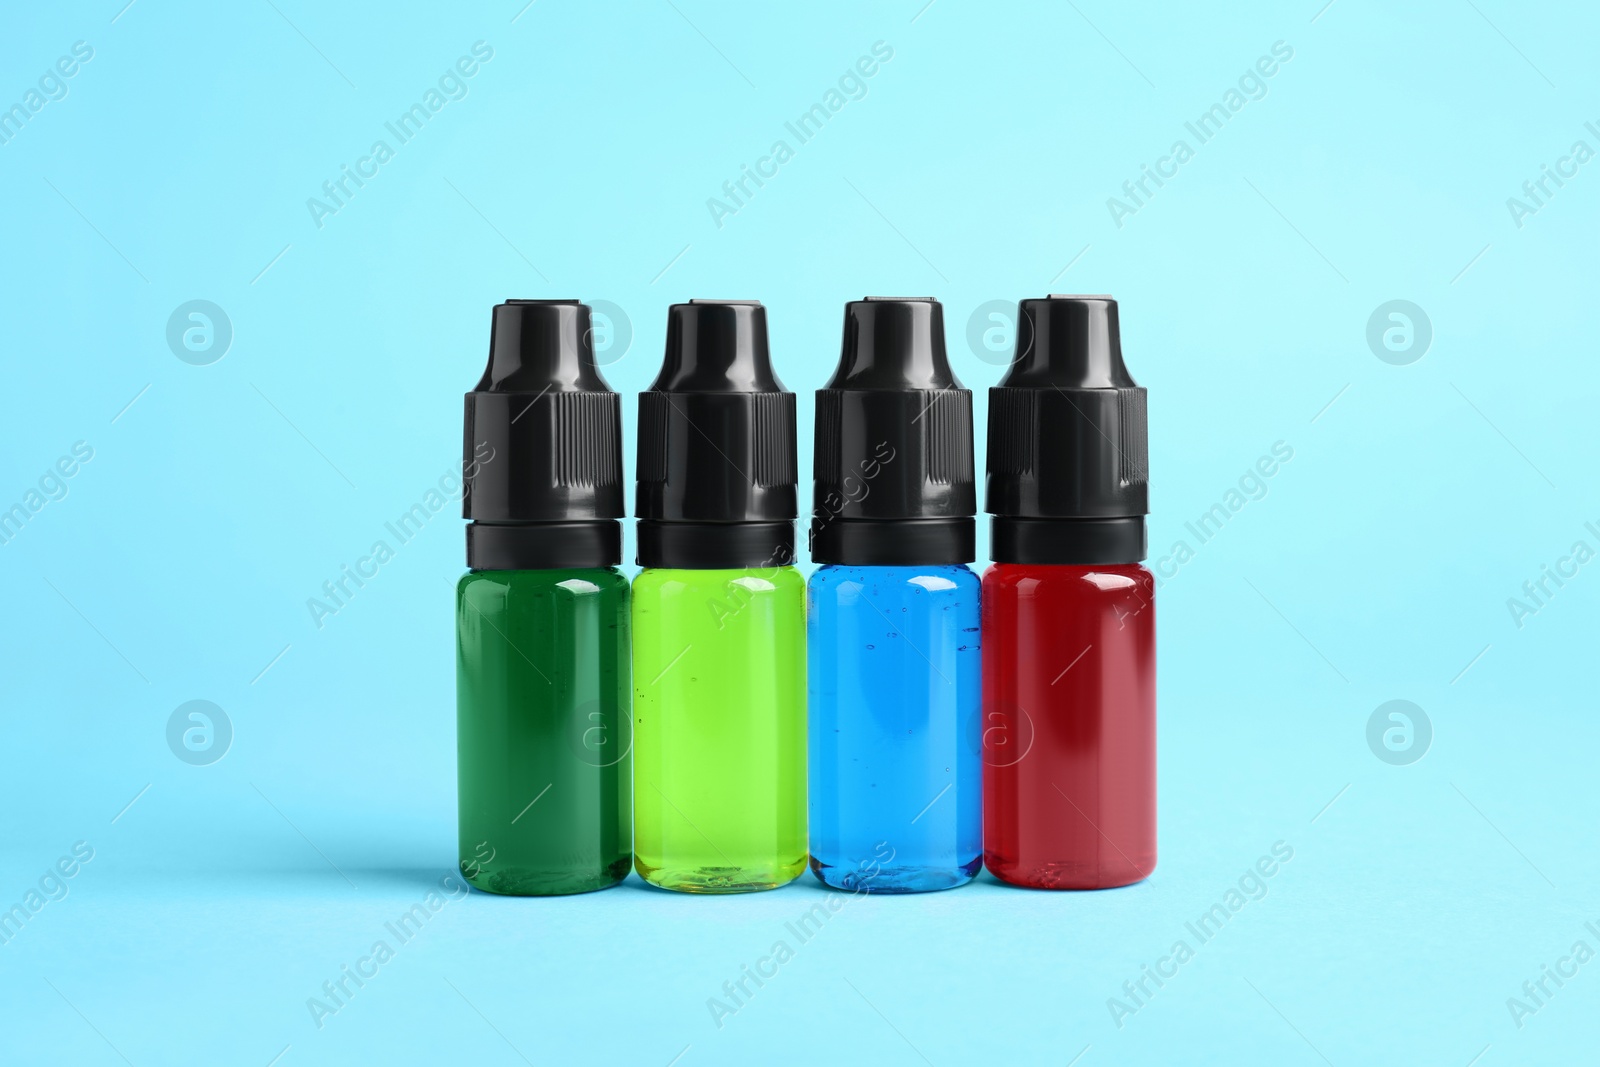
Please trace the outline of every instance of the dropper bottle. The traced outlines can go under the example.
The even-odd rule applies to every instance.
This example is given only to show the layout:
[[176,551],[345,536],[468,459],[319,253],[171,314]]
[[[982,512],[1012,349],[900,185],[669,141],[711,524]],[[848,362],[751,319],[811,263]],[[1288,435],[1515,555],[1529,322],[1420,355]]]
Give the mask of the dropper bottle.
[[456,586],[459,869],[472,886],[495,893],[530,896],[575,893],[610,887],[625,878],[631,865],[631,705],[629,584],[620,572],[622,491],[620,399],[599,374],[591,348],[590,307],[570,300],[513,300],[494,307],[489,367],[465,403],[464,501],[469,571]]
[[980,697],[979,578],[967,565],[975,558],[972,396],[953,375],[946,357],[941,304],[932,299],[868,298],[846,305],[841,358],[833,378],[817,394],[811,557],[820,567],[809,579],[811,868],[824,884],[856,892],[903,893],[947,889],[970,882],[982,865],[980,754],[975,741]]
[[990,394],[987,505],[993,517],[990,566],[983,578],[983,717],[985,866],[1003,882],[1043,889],[1101,889],[1146,879],[1156,864],[1156,705],[1154,577],[1145,567],[1148,477],[1146,395],[1122,362],[1117,302],[1107,296],[1053,296],[1020,301],[1014,361]]
[[773,373],[769,358],[765,309],[756,301],[695,301],[670,307],[665,359],[657,380],[639,397],[637,541],[640,572],[634,584],[635,774],[635,863],[640,875],[655,886],[687,892],[728,893],[774,888],[792,880],[806,868],[805,582],[793,565],[796,507],[795,400]]

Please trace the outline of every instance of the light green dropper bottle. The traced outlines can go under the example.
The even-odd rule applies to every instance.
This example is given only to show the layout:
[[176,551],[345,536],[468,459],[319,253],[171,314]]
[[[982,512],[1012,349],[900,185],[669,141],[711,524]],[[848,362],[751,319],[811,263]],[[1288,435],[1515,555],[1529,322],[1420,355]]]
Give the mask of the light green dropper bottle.
[[693,301],[671,307],[664,365],[653,386],[640,395],[637,560],[644,569],[634,583],[635,865],[642,877],[660,887],[689,892],[726,893],[775,888],[799,876],[807,864],[805,581],[793,565],[796,509],[795,398],[776,378],[769,362],[765,309],[755,301]]

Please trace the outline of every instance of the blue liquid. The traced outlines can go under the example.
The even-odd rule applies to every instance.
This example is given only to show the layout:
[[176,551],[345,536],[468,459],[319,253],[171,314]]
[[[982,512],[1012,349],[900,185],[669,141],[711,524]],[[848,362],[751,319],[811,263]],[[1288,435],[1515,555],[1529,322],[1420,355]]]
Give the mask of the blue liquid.
[[811,868],[829,886],[860,892],[901,893],[947,889],[969,882],[980,870],[982,853],[980,752],[977,743],[981,695],[979,577],[965,566],[867,567],[832,565],[816,570],[809,582],[809,758]]

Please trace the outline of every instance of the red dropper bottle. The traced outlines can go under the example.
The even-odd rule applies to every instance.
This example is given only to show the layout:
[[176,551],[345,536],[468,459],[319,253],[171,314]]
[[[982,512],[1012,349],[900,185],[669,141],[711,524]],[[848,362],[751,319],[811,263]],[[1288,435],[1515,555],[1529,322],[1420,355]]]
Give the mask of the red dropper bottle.
[[990,390],[987,505],[993,517],[990,566],[982,583],[984,864],[997,878],[1014,885],[1049,889],[1097,889],[1126,885],[1147,878],[1156,864],[1156,783],[1154,578],[1145,567],[1148,466],[1146,392],[1133,381],[1122,361],[1117,303],[1107,296],[1054,296],[1020,302],[1015,357],[999,385]]

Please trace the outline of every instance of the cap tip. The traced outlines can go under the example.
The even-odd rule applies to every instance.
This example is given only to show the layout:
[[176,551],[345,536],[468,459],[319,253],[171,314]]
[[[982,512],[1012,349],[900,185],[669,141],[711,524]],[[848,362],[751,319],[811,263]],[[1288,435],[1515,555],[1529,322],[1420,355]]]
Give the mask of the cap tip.
[[487,367],[475,390],[482,392],[537,392],[551,388],[608,389],[594,361],[588,305],[576,300],[514,299],[493,306],[491,338]]
[[933,297],[867,297],[846,304],[843,340],[838,367],[825,388],[906,391],[919,391],[961,388],[949,365],[945,345],[942,305]]
[[1045,297],[1020,300],[1014,356],[1000,385],[1014,387],[1092,388],[1097,389],[1127,388],[1136,386],[1123,361],[1120,342],[1119,308],[1116,300],[1108,294],[1053,294]]
[[674,304],[669,308],[665,355],[661,372],[650,388],[654,391],[753,392],[783,392],[783,387],[772,370],[769,354],[765,307],[759,300],[692,299],[687,302]]

